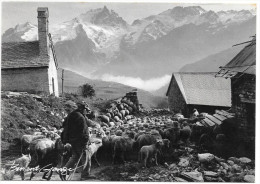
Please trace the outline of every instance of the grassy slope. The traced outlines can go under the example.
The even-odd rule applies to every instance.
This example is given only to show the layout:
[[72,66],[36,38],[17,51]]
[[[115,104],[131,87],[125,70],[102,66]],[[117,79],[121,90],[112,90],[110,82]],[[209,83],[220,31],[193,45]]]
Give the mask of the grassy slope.
[[63,117],[62,112],[65,112],[63,100],[64,99],[51,96],[45,96],[39,101],[32,97],[32,95],[24,95],[13,97],[9,97],[2,92],[1,99],[1,146],[2,150],[6,150],[10,143],[19,143],[19,139],[23,134],[27,134],[31,132],[31,128],[33,128],[38,124],[45,126],[45,127],[50,126],[59,128],[61,126]]
[[[128,92],[129,92],[136,88],[113,82],[107,82],[99,80],[93,80],[68,70],[64,70],[64,92],[71,93],[76,93],[78,89],[78,85],[79,86],[86,83],[93,85],[96,92],[96,98],[109,99],[115,99],[123,96]],[[150,93],[146,91],[140,90],[138,90],[138,96],[140,103],[142,103],[144,107],[148,108],[163,107],[167,107],[167,99],[164,97],[155,96]],[[59,80],[59,89],[61,92],[61,80]],[[59,69],[58,77],[61,78],[61,72]]]

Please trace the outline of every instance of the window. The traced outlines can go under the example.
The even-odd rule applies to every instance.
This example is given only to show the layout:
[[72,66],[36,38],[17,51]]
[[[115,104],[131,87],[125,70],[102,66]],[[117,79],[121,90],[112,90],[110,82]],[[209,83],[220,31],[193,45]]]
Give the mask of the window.
[[52,76],[52,86],[53,94],[55,94],[55,89],[54,82],[54,78]]

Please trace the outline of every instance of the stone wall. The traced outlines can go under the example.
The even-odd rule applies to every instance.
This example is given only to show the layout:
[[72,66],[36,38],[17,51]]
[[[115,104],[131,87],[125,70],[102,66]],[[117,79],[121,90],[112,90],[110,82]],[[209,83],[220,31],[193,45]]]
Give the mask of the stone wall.
[[22,68],[16,69],[2,69],[1,72],[2,91],[13,91],[40,92],[44,92],[49,93],[48,76],[48,67],[43,67],[39,68],[28,68],[20,69]]
[[168,100],[169,108],[171,112],[176,113],[183,112],[181,113],[186,114],[187,108],[187,106],[182,94],[175,79],[173,78],[171,82],[170,87],[168,94]]
[[140,109],[139,104],[140,106],[138,98],[137,91],[134,91],[126,93],[125,97],[126,97],[132,101],[136,106],[138,111],[140,110],[139,107]]
[[255,117],[252,116],[255,114],[255,86],[256,84],[255,79],[255,75],[244,74],[244,75],[238,78],[234,77],[231,81],[232,85],[232,109],[235,113],[237,118],[241,120],[242,120],[242,127],[254,127],[255,125]]

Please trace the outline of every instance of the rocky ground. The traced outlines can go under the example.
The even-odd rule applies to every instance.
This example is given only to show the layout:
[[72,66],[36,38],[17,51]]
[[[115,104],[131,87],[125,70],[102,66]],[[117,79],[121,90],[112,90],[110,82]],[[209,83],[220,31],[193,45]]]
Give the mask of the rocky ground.
[[[109,162],[104,160],[101,161],[101,165],[99,168],[94,162],[91,172],[93,178],[87,179],[90,181],[140,181],[144,182],[148,181],[167,182],[255,182],[255,171],[253,162],[247,158],[238,158],[232,157],[226,160],[214,156],[210,154],[204,154],[206,160],[201,160],[203,153],[198,158],[198,153],[193,149],[189,147],[184,147],[178,150],[182,154],[177,162],[165,162],[164,164],[157,166],[153,165],[147,168],[142,167],[142,165],[135,161],[130,161],[123,164],[119,164],[113,165]],[[75,173],[71,179],[71,180],[80,181],[80,173]],[[51,179],[52,180],[60,180],[59,175],[55,172]],[[40,172],[32,180],[43,180]],[[15,175],[14,180],[21,180],[20,176]],[[30,174],[29,171],[26,175],[26,180],[29,179]]]

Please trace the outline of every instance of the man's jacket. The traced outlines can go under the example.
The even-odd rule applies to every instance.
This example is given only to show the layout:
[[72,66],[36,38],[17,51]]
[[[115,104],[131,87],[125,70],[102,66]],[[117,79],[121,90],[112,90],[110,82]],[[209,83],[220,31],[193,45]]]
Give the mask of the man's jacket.
[[63,124],[63,127],[64,129],[62,133],[62,141],[65,145],[67,143],[74,144],[79,144],[84,145],[88,142],[89,138],[88,126],[87,125],[85,117],[77,110],[76,110],[72,112],[71,112],[65,120]]

